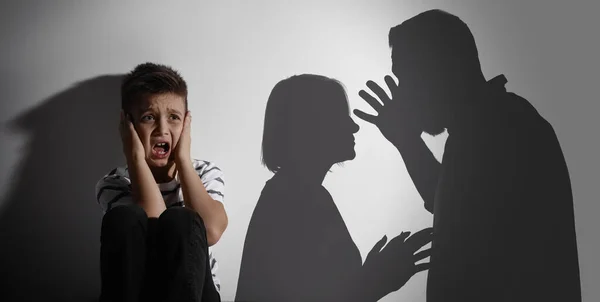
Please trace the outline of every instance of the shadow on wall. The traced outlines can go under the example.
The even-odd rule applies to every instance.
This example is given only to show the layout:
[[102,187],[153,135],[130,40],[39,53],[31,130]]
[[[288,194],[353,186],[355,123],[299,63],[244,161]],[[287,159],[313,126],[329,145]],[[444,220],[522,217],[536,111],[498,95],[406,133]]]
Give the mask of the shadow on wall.
[[[581,301],[579,271],[572,194],[569,173],[560,145],[553,128],[528,101],[505,88],[507,80],[502,74],[488,80],[483,75],[474,38],[468,26],[456,16],[440,10],[430,10],[405,21],[389,31],[389,44],[392,49],[392,70],[399,84],[390,76],[384,78],[392,97],[372,80],[366,84],[377,98],[363,90],[359,94],[378,114],[374,115],[358,110],[353,111],[357,117],[377,127],[385,138],[397,148],[408,171],[428,210],[434,215],[432,244],[427,283],[427,302]],[[246,236],[236,297],[236,301],[376,301],[388,293],[399,289],[415,273],[425,268],[414,266],[425,254],[415,252],[425,243],[429,230],[412,235],[401,235],[391,240],[381,251],[385,238],[375,246],[362,266],[360,255],[333,200],[321,184],[331,165],[355,158],[353,135],[359,128],[351,119],[343,90],[327,78],[303,75],[284,80],[273,89],[267,105],[263,143],[263,162],[276,175],[267,182],[253,213]],[[449,133],[441,165],[420,138],[423,131],[435,136],[445,131]],[[376,177],[365,177],[367,189],[378,185]]]
[[376,301],[390,293],[398,290],[415,274],[428,268],[426,263],[415,264],[428,256],[428,250],[416,252],[431,241],[431,229],[425,229],[409,237],[409,231],[390,240],[383,250],[388,238],[381,239],[367,256],[364,265],[361,256],[332,197],[322,183],[332,165],[354,159],[354,134],[360,129],[352,119],[343,86],[335,80],[318,75],[303,74],[280,81],[272,91],[267,104],[263,141],[263,162],[275,175],[265,184],[251,218],[246,235],[235,301],[287,302],[330,301],[365,302]]
[[[507,79],[501,74],[487,81],[483,75],[474,38],[468,26],[458,17],[440,10],[430,10],[413,17],[390,30],[389,41],[392,51],[392,70],[400,85],[388,76],[385,81],[392,95],[391,99],[383,89],[372,81],[366,82],[377,98],[364,91],[358,92],[378,114],[374,116],[358,110],[354,113],[362,119],[377,126],[385,138],[397,148],[415,185],[425,202],[426,208],[434,214],[434,234],[427,285],[427,302],[514,301],[581,301],[573,203],[569,173],[560,145],[553,128],[528,101],[505,89]],[[445,130],[449,133],[441,165],[418,137],[423,131],[435,136]]]
[[94,187],[98,179],[108,172],[110,168],[123,162],[118,131],[121,75],[106,75],[83,81],[43,102],[37,107],[12,120],[9,126],[12,131],[25,132],[31,137],[15,177],[14,185],[8,193],[4,208],[0,214],[0,267],[4,276],[0,292],[3,301],[96,301],[98,296],[100,284],[99,259],[101,212],[94,195]]

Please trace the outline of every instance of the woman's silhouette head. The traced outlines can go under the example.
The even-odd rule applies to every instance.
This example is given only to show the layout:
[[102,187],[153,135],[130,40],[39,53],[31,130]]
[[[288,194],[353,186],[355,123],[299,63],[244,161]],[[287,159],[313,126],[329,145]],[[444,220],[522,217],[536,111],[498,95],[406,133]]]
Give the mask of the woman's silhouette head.
[[308,74],[302,74],[285,79],[276,84],[270,94],[266,108],[262,146],[262,162],[270,171],[275,172],[287,167],[299,167],[307,165],[330,165],[353,159],[356,155],[354,149],[354,135],[359,129],[358,125],[352,120],[345,90],[342,84],[337,80],[318,75]]

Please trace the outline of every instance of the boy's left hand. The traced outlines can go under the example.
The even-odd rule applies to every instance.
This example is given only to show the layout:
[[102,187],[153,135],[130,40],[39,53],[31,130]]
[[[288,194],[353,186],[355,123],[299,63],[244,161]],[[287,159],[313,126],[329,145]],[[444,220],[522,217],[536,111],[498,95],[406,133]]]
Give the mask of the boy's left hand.
[[191,162],[191,157],[190,153],[191,147],[191,112],[187,111],[186,115],[184,118],[182,133],[181,134],[174,151],[175,159],[176,163],[183,164]]

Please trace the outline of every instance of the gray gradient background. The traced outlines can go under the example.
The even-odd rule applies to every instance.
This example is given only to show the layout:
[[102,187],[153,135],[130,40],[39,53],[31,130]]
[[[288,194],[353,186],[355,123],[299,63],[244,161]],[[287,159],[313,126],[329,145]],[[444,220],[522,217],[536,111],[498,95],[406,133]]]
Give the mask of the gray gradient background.
[[[599,301],[600,266],[594,255],[600,255],[598,185],[599,155],[597,116],[600,112],[597,98],[600,45],[598,35],[600,6],[597,1],[344,1],[182,1],[168,3],[143,1],[3,1],[0,7],[1,67],[0,137],[3,155],[0,161],[0,212],[8,201],[4,194],[14,181],[30,136],[10,131],[3,125],[21,113],[43,104],[46,99],[80,81],[102,75],[124,73],[140,62],[151,61],[169,64],[180,70],[190,86],[190,108],[194,114],[192,151],[194,156],[216,162],[224,171],[227,183],[225,199],[230,220],[229,228],[214,250],[219,261],[223,300],[228,301],[234,297],[246,229],[253,209],[264,183],[271,175],[260,163],[260,147],[265,104],[270,91],[277,81],[294,74],[317,73],[337,78],[347,86],[351,107],[371,110],[356,94],[370,78],[382,84],[391,67],[387,38],[389,28],[418,13],[431,8],[441,8],[459,16],[471,27],[478,45],[484,74],[489,78],[502,73],[508,77],[507,88],[528,99],[554,127],[564,150],[573,185],[584,302]],[[355,118],[361,129],[356,136],[357,159],[334,169],[324,183],[333,196],[363,257],[381,236],[393,237],[406,230],[415,231],[431,225],[432,217],[422,208],[422,202],[409,178],[399,155],[374,127]],[[55,190],[78,191],[90,198],[70,202],[86,210],[63,208],[67,212],[86,213],[87,217],[65,222],[87,234],[87,241],[78,243],[91,248],[73,252],[74,256],[89,259],[89,266],[78,268],[66,290],[88,291],[95,295],[99,289],[98,259],[100,211],[94,199],[94,182],[78,188],[69,187],[69,175],[56,171],[57,175],[65,178],[64,185]],[[381,301],[425,301],[426,272],[414,277],[399,291],[389,295]],[[424,137],[439,158],[442,153],[444,135],[434,138]],[[40,205],[62,207],[50,194],[47,200],[38,200]],[[37,223],[34,219],[22,222],[24,226]],[[89,113],[116,115],[118,111]],[[70,145],[61,148],[77,148],[77,140]],[[116,127],[105,130],[117,133]]]

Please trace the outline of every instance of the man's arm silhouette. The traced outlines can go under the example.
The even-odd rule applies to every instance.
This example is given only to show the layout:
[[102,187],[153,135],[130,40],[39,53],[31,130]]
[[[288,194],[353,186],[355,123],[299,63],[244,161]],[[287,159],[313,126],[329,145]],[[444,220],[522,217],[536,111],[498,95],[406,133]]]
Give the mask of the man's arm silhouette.
[[416,188],[423,199],[425,208],[432,213],[441,164],[437,160],[421,138],[422,131],[418,120],[414,115],[409,103],[404,101],[401,90],[389,74],[385,80],[392,94],[391,99],[379,85],[372,81],[367,81],[367,86],[377,95],[381,102],[364,90],[360,90],[359,94],[378,114],[377,116],[371,115],[359,110],[354,110],[356,116],[378,127],[386,139],[392,143],[400,153],[406,166],[408,172]]

